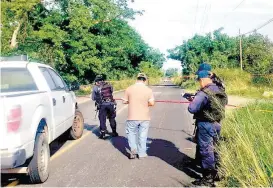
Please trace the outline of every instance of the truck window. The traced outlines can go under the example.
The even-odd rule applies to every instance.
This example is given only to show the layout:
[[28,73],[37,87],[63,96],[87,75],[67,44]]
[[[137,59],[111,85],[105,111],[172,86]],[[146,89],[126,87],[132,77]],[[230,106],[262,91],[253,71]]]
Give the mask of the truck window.
[[53,70],[52,69],[48,69],[49,72],[53,79],[53,80],[57,87],[57,89],[65,89],[65,85],[64,82],[60,76]]
[[47,83],[49,86],[51,90],[56,90],[57,88],[57,87],[48,71],[47,68],[43,67],[39,67],[39,68],[47,82]]
[[26,69],[28,68],[1,68],[1,86],[0,91],[3,92],[14,92],[29,91],[33,91],[38,90],[37,86],[32,76],[28,70]]

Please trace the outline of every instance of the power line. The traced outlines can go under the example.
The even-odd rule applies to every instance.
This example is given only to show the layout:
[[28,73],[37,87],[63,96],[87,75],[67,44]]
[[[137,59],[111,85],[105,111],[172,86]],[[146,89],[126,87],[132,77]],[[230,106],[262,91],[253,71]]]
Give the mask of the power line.
[[196,10],[195,15],[194,26],[194,30],[193,34],[195,34],[196,30],[196,23],[198,11],[199,5],[199,0],[197,0]]
[[240,49],[240,59],[241,71],[243,68],[243,63],[242,48],[242,36],[245,35],[249,34],[253,32],[255,32],[264,27],[270,23],[273,22],[273,18],[272,18],[260,26],[242,35],[241,36],[240,30],[239,28],[239,33]]
[[205,29],[207,22],[209,19],[209,15],[211,11],[211,2],[210,0],[210,4],[205,18],[204,21],[202,29],[201,33],[202,32],[203,33]]
[[243,4],[245,0],[243,0],[231,11],[233,12]]
[[202,21],[200,25],[200,32],[202,32],[202,27],[205,19],[205,15],[207,11],[207,7],[208,5],[207,2],[203,13],[203,17]]
[[273,18],[272,18],[260,26],[242,35],[246,35],[249,34],[253,32],[255,32],[264,27],[270,23],[273,22]]
[[[232,13],[233,12],[242,5],[245,1],[246,0],[242,0],[231,12]],[[225,14],[224,18],[225,22],[224,20],[225,24],[224,22],[224,28],[226,25],[226,18],[227,18],[229,13]]]

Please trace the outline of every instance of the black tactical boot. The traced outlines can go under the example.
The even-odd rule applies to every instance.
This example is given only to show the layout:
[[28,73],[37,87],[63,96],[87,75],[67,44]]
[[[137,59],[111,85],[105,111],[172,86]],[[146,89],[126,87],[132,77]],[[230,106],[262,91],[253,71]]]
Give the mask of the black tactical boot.
[[105,139],[105,131],[101,131],[100,134],[99,139]]
[[198,186],[202,186],[215,187],[216,186],[214,180],[213,170],[207,169],[205,169],[203,173],[203,177],[201,179],[197,180],[196,179],[193,183],[192,181],[192,184]]
[[119,136],[117,132],[115,131],[112,132],[112,137],[118,137]]
[[213,173],[213,177],[214,181],[221,181],[223,178],[216,169],[215,171],[214,169]]

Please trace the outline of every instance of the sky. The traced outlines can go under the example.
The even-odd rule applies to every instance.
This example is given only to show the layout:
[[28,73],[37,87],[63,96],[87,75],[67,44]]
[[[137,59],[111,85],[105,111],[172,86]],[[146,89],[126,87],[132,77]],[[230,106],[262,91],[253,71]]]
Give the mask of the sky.
[[[273,0],[134,0],[134,2],[130,4],[132,8],[145,11],[142,16],[137,16],[135,20],[129,22],[141,35],[146,42],[151,46],[158,49],[167,55],[167,49],[170,49],[182,44],[183,40],[191,38],[195,33],[204,34],[224,26],[224,32],[232,36],[238,35],[240,29],[242,34],[248,32],[260,26],[272,18],[273,18]],[[257,32],[268,36],[273,42],[273,22],[272,22]],[[171,67],[180,67],[180,62],[169,60],[163,65],[164,69]]]

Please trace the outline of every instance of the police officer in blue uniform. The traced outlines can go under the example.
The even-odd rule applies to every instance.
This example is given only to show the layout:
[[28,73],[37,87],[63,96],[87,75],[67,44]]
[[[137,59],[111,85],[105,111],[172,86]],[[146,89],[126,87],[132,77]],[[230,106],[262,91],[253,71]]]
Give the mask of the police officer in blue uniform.
[[[210,77],[213,83],[217,85],[221,90],[225,91],[225,86],[222,80],[214,73],[212,71],[211,65],[205,62],[203,62],[203,63],[199,65],[198,72],[197,70],[196,75],[201,71],[208,71],[210,73]],[[200,153],[199,146],[197,143],[196,148],[195,163],[197,166],[201,166],[201,158]],[[219,154],[215,151],[216,164],[216,168],[219,168]],[[195,136],[194,140],[196,141],[197,140],[198,132],[198,127],[196,127],[195,132]],[[216,141],[215,144],[218,144]],[[195,120],[195,115],[194,118]]]
[[106,118],[108,117],[112,131],[112,136],[117,138],[118,134],[116,130],[116,119],[115,121],[116,115],[116,103],[113,97],[113,89],[112,85],[104,81],[104,80],[103,76],[99,75],[95,77],[95,84],[92,91],[92,100],[95,101],[97,107],[99,111],[100,130],[100,134],[99,139],[104,139],[107,132],[106,122]]
[[197,145],[199,149],[200,161],[201,162],[202,174],[203,178],[192,183],[195,185],[200,186],[204,185],[207,186],[214,186],[214,182],[217,174],[216,164],[215,147],[215,142],[219,139],[221,127],[220,122],[224,118],[225,110],[225,106],[227,103],[227,96],[224,90],[220,87],[215,84],[211,78],[211,72],[206,70],[202,70],[197,72],[198,80],[201,87],[195,96],[192,102],[189,104],[188,111],[193,114],[196,121],[198,131],[197,132]]

